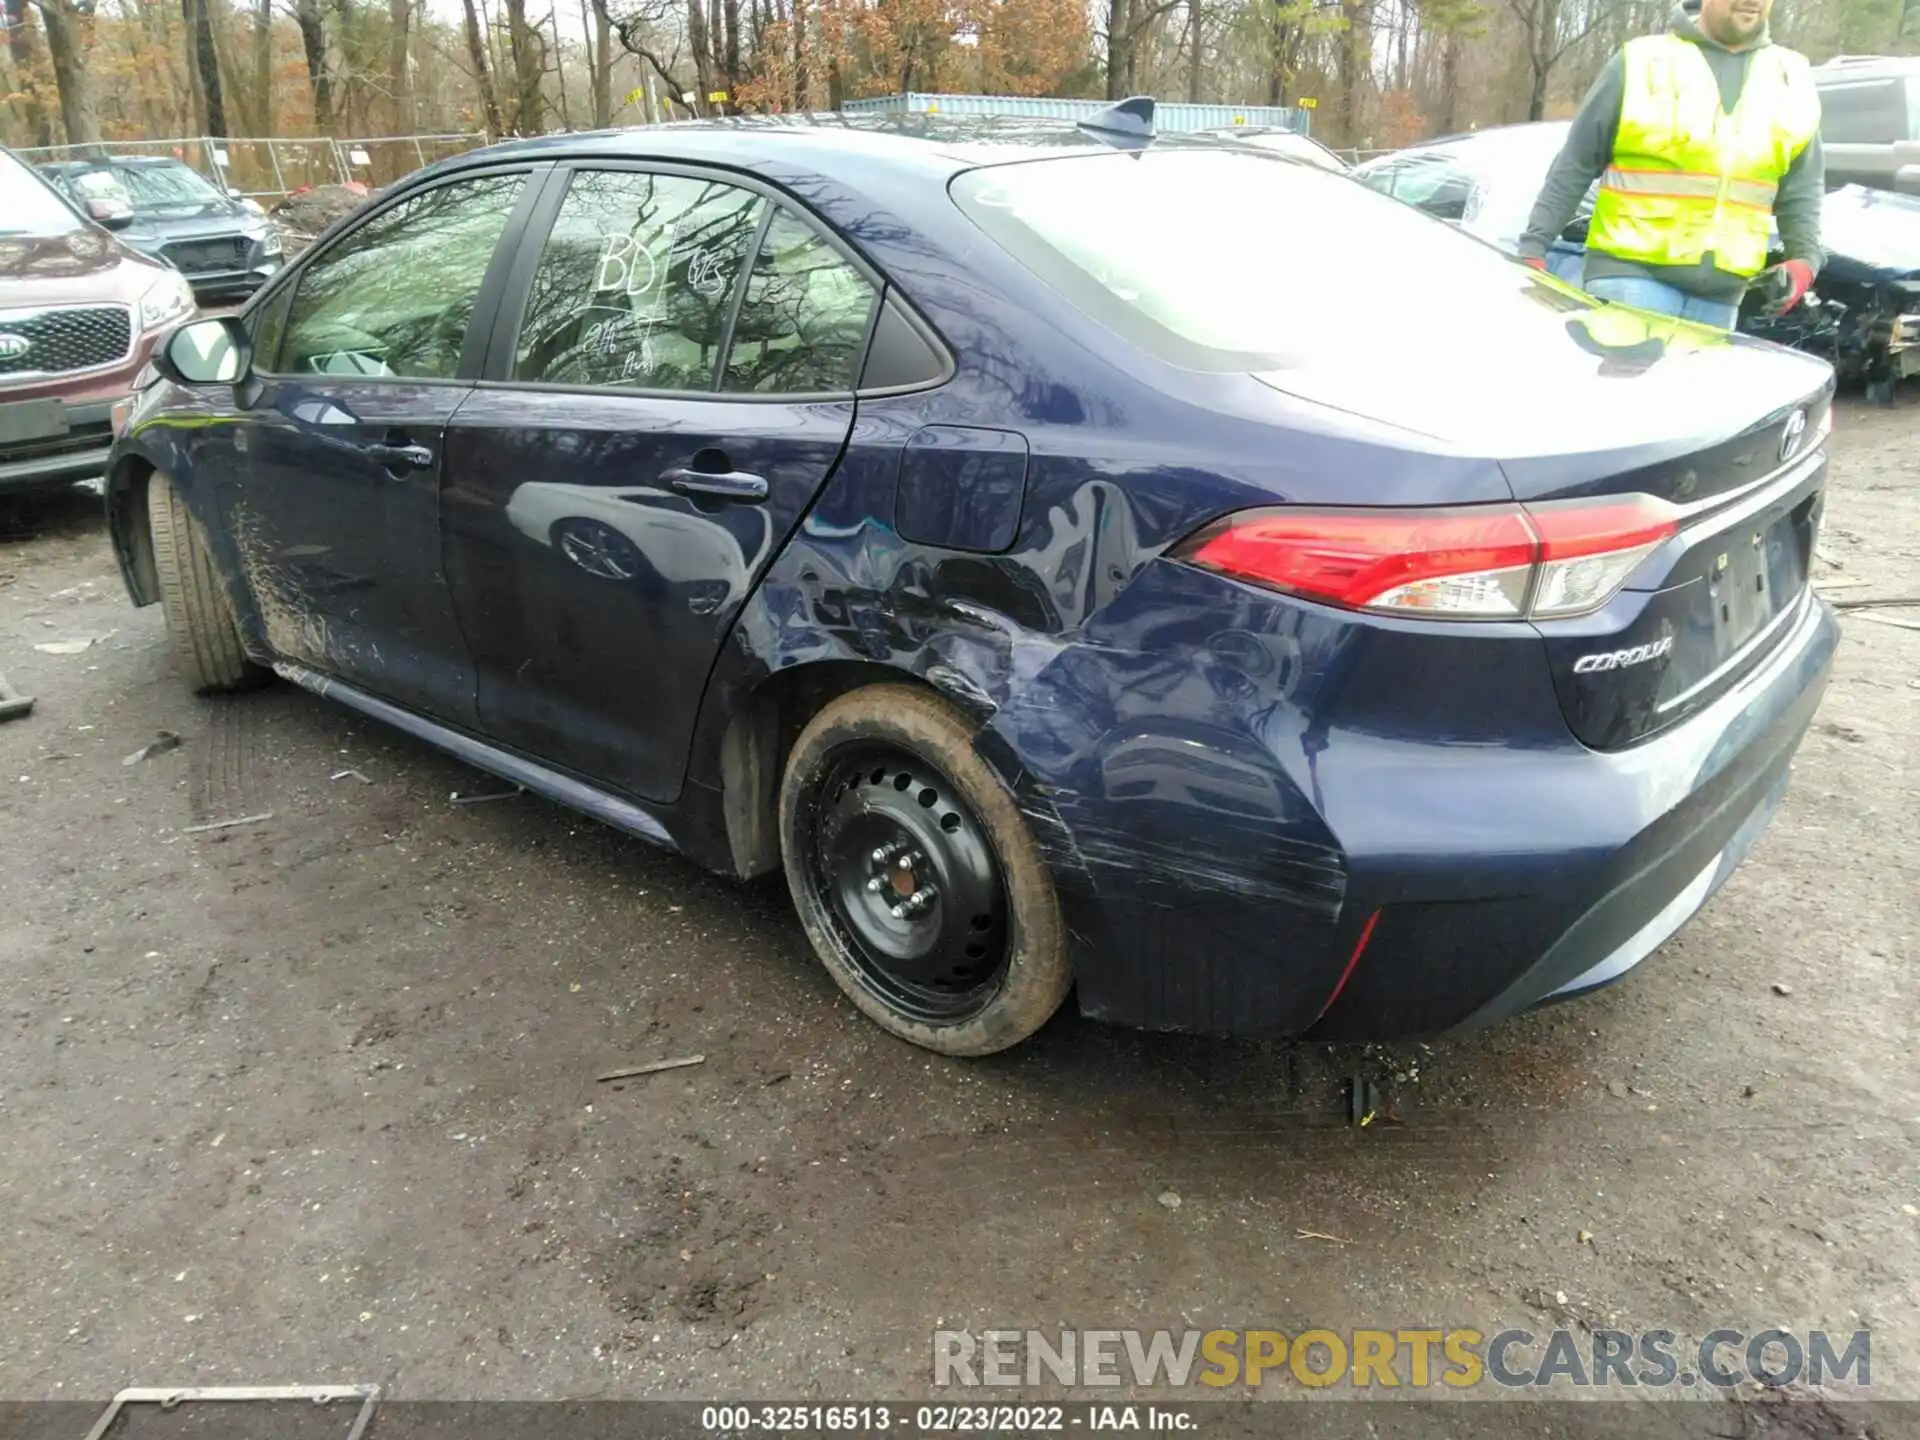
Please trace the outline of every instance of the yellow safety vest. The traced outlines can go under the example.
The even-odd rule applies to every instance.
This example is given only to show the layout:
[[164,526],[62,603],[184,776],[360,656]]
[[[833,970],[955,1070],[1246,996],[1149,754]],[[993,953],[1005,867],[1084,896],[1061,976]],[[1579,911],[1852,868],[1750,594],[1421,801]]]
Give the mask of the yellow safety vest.
[[1624,48],[1624,91],[1611,164],[1603,179],[1589,231],[1588,246],[1618,258],[1653,265],[1695,265],[1711,253],[1715,269],[1749,278],[1765,268],[1777,185],[1820,128],[1820,103],[1806,59],[1796,52],[1772,44],[1754,52],[1740,98],[1731,114],[1722,110],[1719,86],[1708,61],[1694,42],[1670,34],[1632,39]]

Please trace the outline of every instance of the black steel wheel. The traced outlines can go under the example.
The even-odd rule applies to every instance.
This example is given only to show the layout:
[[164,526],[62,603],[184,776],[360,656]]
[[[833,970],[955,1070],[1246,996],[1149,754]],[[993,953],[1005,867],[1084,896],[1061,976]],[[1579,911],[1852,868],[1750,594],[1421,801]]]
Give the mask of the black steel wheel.
[[782,841],[790,889],[808,935],[833,977],[862,1010],[897,1035],[947,1054],[985,1054],[1015,1044],[1047,1021],[1064,998],[1072,980],[1050,876],[1011,797],[973,750],[965,719],[936,696],[907,687],[881,686],[843,696],[809,725],[790,755],[781,795]]
[[865,981],[901,1013],[929,1023],[947,1023],[979,1012],[1001,980],[1006,957],[1005,901],[999,864],[984,829],[952,784],[919,757],[890,746],[848,746],[835,756],[823,786],[805,859],[811,884],[840,931],[840,940]]

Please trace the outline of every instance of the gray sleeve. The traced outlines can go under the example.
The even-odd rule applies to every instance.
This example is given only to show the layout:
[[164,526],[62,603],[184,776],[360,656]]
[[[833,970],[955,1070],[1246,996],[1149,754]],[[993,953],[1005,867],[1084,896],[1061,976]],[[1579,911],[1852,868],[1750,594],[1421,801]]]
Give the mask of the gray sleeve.
[[1616,53],[1593,83],[1574,118],[1567,141],[1549,171],[1518,247],[1523,256],[1543,258],[1573,219],[1590,186],[1604,173],[1611,159],[1624,90],[1624,57]]
[[1824,259],[1821,243],[1821,210],[1824,193],[1824,158],[1818,133],[1796,158],[1781,181],[1775,201],[1775,214],[1786,259],[1804,260],[1818,273]]

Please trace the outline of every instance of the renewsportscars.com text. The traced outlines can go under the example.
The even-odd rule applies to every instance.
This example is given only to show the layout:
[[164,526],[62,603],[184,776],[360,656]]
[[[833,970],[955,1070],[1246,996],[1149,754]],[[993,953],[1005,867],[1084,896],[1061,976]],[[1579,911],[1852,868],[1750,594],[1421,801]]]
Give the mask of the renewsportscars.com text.
[[1668,1330],[1551,1331],[1402,1328],[1286,1332],[1266,1329],[1224,1330],[936,1331],[933,1338],[933,1383],[938,1387],[1037,1386],[1050,1383],[1076,1387],[1256,1388],[1270,1381],[1322,1387],[1346,1384],[1358,1389],[1464,1389],[1490,1384],[1510,1388],[1735,1388],[1748,1380],[1773,1389],[1794,1384],[1871,1386],[1870,1333],[1714,1330],[1690,1345]]

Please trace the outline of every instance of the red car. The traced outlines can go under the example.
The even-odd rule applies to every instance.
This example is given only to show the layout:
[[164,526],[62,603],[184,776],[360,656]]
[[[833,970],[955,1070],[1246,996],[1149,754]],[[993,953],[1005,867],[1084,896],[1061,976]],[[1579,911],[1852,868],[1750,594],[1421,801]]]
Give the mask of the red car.
[[192,289],[182,273],[136,253],[80,212],[17,156],[0,150],[0,494],[62,486],[101,473],[113,436],[113,407],[128,395],[161,334],[196,312]]

